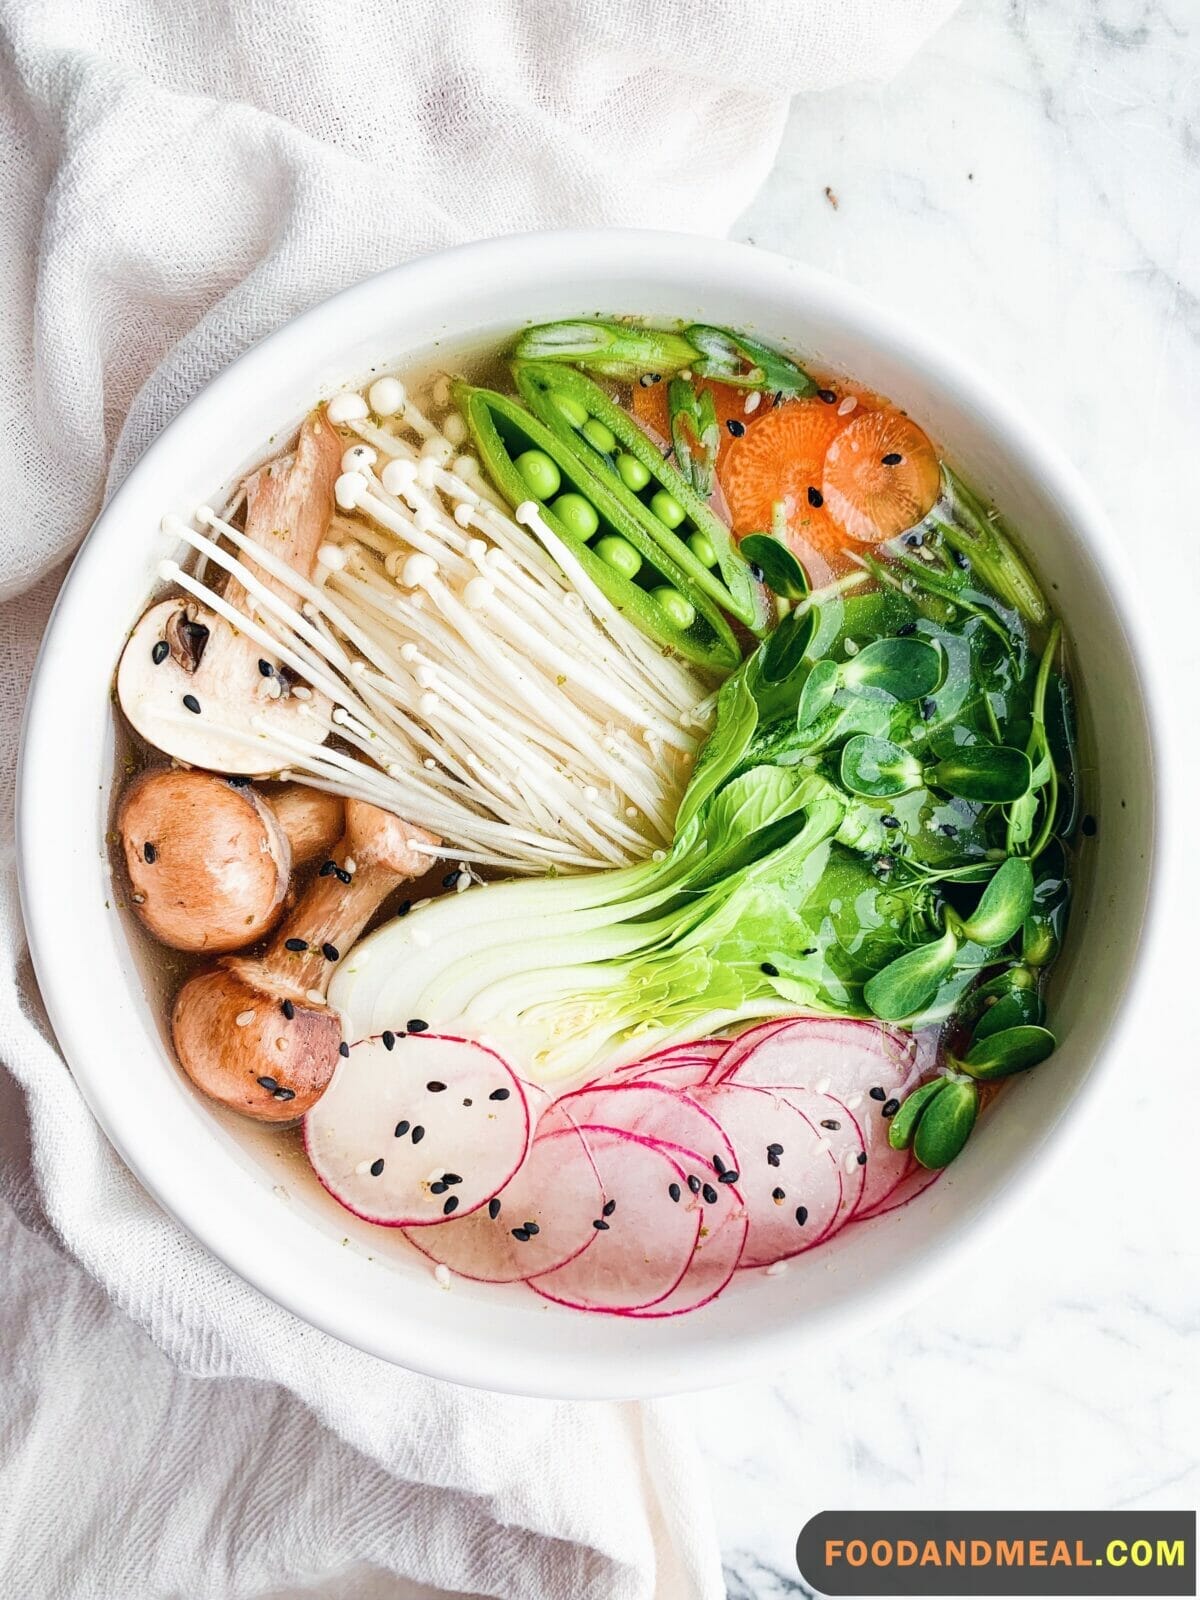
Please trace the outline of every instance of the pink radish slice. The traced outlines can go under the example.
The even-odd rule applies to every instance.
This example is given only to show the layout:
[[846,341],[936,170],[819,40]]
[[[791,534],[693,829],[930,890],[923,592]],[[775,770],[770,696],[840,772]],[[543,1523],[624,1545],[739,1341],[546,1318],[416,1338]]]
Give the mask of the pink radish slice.
[[330,1084],[304,1121],[305,1152],[320,1182],[344,1206],[366,1220],[392,1226],[437,1224],[449,1215],[467,1216],[499,1192],[510,1180],[525,1158],[530,1129],[529,1109],[517,1077],[497,1054],[476,1042],[424,1033],[398,1037],[389,1051],[381,1037],[359,1041],[339,1063]]
[[713,1039],[674,1044],[653,1052],[643,1058],[641,1066],[652,1067],[678,1061],[706,1061],[713,1066],[721,1060],[728,1047],[729,1040]]
[[670,1046],[637,1061],[622,1066],[594,1081],[598,1084],[650,1080],[685,1088],[707,1081],[713,1075],[729,1041],[713,1040]]
[[833,1149],[807,1116],[789,1101],[766,1091],[724,1084],[701,1092],[702,1104],[721,1122],[737,1151],[738,1186],[745,1199],[750,1230],[741,1256],[741,1266],[766,1266],[798,1254],[822,1241],[842,1216],[842,1178]]
[[841,1102],[830,1096],[803,1089],[788,1088],[764,1091],[784,1100],[806,1117],[816,1130],[822,1146],[831,1153],[841,1180],[841,1196],[837,1215],[824,1237],[828,1239],[856,1214],[864,1193],[867,1162],[865,1137],[856,1119]]
[[688,1272],[703,1221],[703,1207],[693,1207],[681,1198],[689,1194],[683,1167],[656,1144],[623,1131],[588,1127],[583,1133],[606,1197],[592,1242],[576,1256],[551,1271],[528,1279],[529,1287],[543,1297],[576,1309],[629,1313],[665,1301]]
[[874,1204],[871,1209],[856,1216],[856,1221],[878,1217],[903,1206],[929,1188],[941,1175],[940,1171],[924,1169],[910,1155],[910,1165],[899,1181],[882,1199]]
[[[666,1318],[693,1311],[715,1299],[731,1280],[741,1261],[748,1234],[749,1223],[742,1191],[732,1177],[733,1169],[728,1169],[723,1179],[711,1182],[713,1176],[707,1162],[698,1153],[669,1145],[658,1146],[681,1166],[689,1182],[677,1204],[701,1208],[701,1223],[693,1255],[685,1273],[669,1295],[649,1306],[633,1310],[628,1315],[640,1318]],[[701,1186],[699,1194],[692,1193],[691,1183],[699,1178]]]
[[728,1042],[713,1074],[714,1081],[721,1080],[733,1074],[743,1059],[753,1052],[762,1042],[781,1029],[790,1026],[797,1018],[771,1018],[755,1024]]
[[747,1043],[739,1053],[723,1059],[719,1075],[756,1087],[800,1087],[834,1095],[844,1103],[858,1095],[867,1095],[873,1088],[885,1090],[885,1099],[901,1093],[916,1079],[916,1045],[912,1036],[873,1022],[822,1017],[796,1019]]
[[709,1060],[679,1060],[658,1064],[644,1065],[638,1072],[625,1075],[614,1083],[648,1083],[688,1090],[707,1084],[714,1067]]
[[572,1126],[536,1136],[523,1165],[498,1195],[466,1217],[448,1219],[436,1226],[406,1230],[406,1235],[419,1251],[464,1277],[487,1282],[512,1282],[554,1269],[583,1251],[597,1236],[593,1221],[601,1216],[606,1199],[584,1137]]
[[573,1092],[556,1102],[556,1108],[581,1126],[585,1124],[616,1129],[660,1143],[664,1142],[699,1152],[708,1163],[710,1172],[718,1172],[717,1159],[727,1166],[736,1164],[733,1148],[719,1123],[689,1093],[664,1083],[625,1081],[615,1085],[596,1085]]

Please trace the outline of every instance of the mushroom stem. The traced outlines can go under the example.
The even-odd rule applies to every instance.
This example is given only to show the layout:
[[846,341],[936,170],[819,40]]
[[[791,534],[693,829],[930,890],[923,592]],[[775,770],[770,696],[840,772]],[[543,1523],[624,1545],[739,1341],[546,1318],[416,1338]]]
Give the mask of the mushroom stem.
[[345,831],[332,856],[333,867],[316,878],[279,929],[261,959],[229,957],[187,981],[177,997],[172,1020],[174,1044],[183,1069],[206,1094],[232,1108],[262,1121],[286,1121],[309,1110],[332,1076],[341,1042],[341,1022],[324,1002],[335,964],[356,940],[383,899],[402,881],[423,874],[441,843],[413,825],[362,801],[347,801]]
[[340,798],[301,784],[290,784],[264,797],[290,843],[293,867],[302,866],[316,858],[336,842],[341,833],[344,820],[344,803]]

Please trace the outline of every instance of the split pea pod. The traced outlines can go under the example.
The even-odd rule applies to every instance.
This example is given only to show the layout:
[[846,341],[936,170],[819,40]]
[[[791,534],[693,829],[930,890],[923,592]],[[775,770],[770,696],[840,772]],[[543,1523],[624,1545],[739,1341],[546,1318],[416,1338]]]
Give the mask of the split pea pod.
[[600,481],[668,561],[688,576],[689,583],[759,636],[767,632],[772,620],[771,599],[740,552],[731,533],[627,413],[584,373],[552,363],[516,360],[513,369],[518,390],[532,412],[563,442],[593,481]]
[[460,382],[454,386],[454,398],[465,419],[484,467],[495,488],[514,507],[529,499],[537,503],[541,514],[609,601],[646,634],[701,667],[718,673],[733,669],[742,659],[737,640],[717,605],[655,541],[608,484],[587,467],[573,448],[510,397]]

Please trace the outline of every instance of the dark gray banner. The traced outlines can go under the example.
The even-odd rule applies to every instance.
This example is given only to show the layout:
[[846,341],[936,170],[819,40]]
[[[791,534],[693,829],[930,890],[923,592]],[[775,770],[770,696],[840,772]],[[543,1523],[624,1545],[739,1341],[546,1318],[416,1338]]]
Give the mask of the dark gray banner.
[[1195,1596],[1195,1512],[1062,1511],[825,1511],[808,1521],[797,1542],[797,1562],[809,1587],[827,1596]]

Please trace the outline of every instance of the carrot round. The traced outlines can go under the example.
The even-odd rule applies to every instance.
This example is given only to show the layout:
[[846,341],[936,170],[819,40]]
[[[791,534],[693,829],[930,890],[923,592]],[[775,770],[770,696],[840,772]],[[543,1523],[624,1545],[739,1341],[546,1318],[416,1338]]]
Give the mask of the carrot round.
[[912,420],[891,408],[858,412],[842,427],[827,448],[821,479],[821,491],[829,518],[850,540],[874,545],[897,536],[921,521],[933,507],[940,491],[940,464],[928,437]]
[[734,530],[739,535],[773,528],[776,505],[781,502],[792,548],[814,578],[845,571],[853,564],[847,559],[844,533],[832,521],[824,503],[822,480],[826,453],[844,424],[835,408],[818,399],[795,399],[774,408],[757,418],[750,419],[744,436],[731,440],[720,475]]

